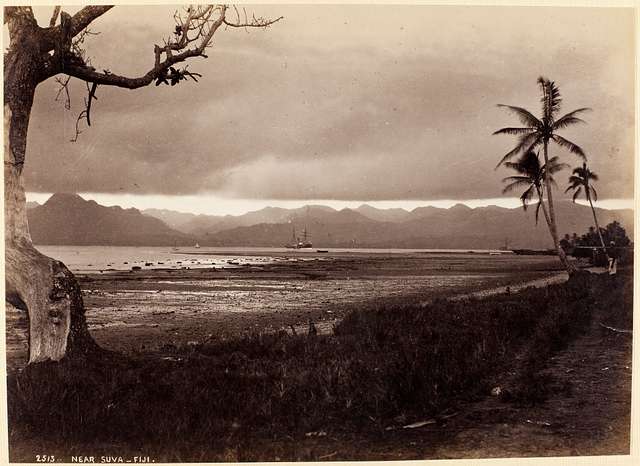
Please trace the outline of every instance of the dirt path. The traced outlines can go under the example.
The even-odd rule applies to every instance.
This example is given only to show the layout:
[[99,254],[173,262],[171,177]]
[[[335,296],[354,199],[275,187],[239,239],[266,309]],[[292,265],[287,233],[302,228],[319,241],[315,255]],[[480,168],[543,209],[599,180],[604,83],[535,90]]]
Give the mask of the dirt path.
[[491,397],[467,407],[463,415],[453,421],[450,427],[460,430],[453,439],[440,446],[432,455],[438,458],[473,458],[531,456],[548,456],[629,454],[632,358],[632,336],[627,333],[617,333],[603,328],[599,325],[606,310],[602,309],[596,312],[588,333],[574,341],[568,348],[552,357],[542,374],[550,385],[553,394],[543,403],[534,407],[518,407]]
[[[461,293],[451,297],[449,299],[453,301],[457,301],[469,298],[483,298],[504,293],[513,293],[532,287],[538,288],[554,284],[559,284],[565,282],[567,279],[567,274],[564,272],[560,272],[549,276],[510,285],[506,286],[493,287],[477,291],[466,293]],[[421,302],[421,306],[426,306],[432,301],[429,300]]]
[[[479,401],[462,404],[442,419],[426,419],[423,426],[410,429],[398,428],[361,434],[328,434],[322,438],[300,438],[293,447],[287,441],[256,445],[252,450],[261,452],[255,457],[231,457],[240,460],[254,461],[282,457],[303,460],[370,460],[461,459],[570,456],[629,455],[630,449],[632,350],[632,333],[616,332],[600,326],[610,315],[610,309],[595,308],[591,323],[585,333],[550,358],[541,373],[540,380],[550,393],[547,399],[532,406],[524,406],[489,395]],[[530,281],[511,288],[515,290],[530,286],[542,286],[564,280],[563,273],[543,279]],[[505,292],[504,286],[471,294],[475,296],[486,296]],[[498,377],[496,384],[506,383]],[[460,299],[465,296],[456,296],[451,299]]]

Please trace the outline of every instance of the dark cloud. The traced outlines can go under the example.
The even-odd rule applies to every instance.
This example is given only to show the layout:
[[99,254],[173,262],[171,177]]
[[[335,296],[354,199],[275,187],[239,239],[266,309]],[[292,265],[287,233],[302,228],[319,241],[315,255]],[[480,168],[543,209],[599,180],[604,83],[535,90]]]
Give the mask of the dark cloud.
[[[374,200],[379,199],[463,199],[499,197],[505,171],[492,169],[514,141],[490,134],[496,129],[517,122],[494,104],[519,104],[537,112],[540,105],[536,77],[543,73],[559,82],[566,110],[589,105],[588,124],[565,133],[588,150],[593,170],[600,174],[600,197],[633,197],[634,65],[633,9],[575,8],[278,5],[254,7],[258,15],[284,15],[286,20],[265,31],[219,31],[208,60],[194,60],[189,67],[205,75],[201,82],[132,91],[100,87],[93,115],[93,126],[84,130],[78,143],[70,143],[84,90],[80,82],[72,88],[72,112],[66,112],[55,98],[55,82],[43,83],[37,94],[31,123],[26,171],[27,190],[155,194],[189,194],[210,192],[237,198]],[[151,46],[172,30],[172,9],[165,7],[118,7],[94,24],[101,34],[91,38],[88,47],[94,66],[128,74],[143,74],[152,62]],[[573,156],[561,153],[568,163],[578,163]]]

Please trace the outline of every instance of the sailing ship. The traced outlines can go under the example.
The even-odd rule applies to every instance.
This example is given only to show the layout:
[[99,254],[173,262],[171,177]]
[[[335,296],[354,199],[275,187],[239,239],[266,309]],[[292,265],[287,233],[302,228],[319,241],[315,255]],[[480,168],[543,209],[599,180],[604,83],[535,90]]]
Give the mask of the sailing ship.
[[303,234],[302,238],[296,236],[295,225],[292,230],[292,236],[291,241],[284,247],[291,249],[297,249],[312,248],[312,243],[309,239],[309,235],[306,228],[303,230]]

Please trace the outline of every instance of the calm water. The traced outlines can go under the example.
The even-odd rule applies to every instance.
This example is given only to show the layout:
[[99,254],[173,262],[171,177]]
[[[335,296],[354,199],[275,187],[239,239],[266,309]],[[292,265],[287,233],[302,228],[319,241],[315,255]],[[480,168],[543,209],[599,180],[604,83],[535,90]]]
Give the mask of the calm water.
[[413,254],[417,253],[448,254],[487,254],[498,251],[480,250],[428,249],[357,249],[335,248],[329,249],[327,253],[318,253],[316,249],[305,249],[295,250],[283,248],[265,248],[247,247],[243,248],[205,247],[200,248],[190,247],[181,247],[177,249],[170,247],[132,247],[110,246],[42,246],[36,246],[41,252],[65,263],[70,270],[77,272],[86,272],[104,270],[130,270],[134,265],[144,269],[165,268],[205,268],[216,267],[229,268],[238,267],[244,264],[265,264],[286,261],[315,260],[348,254]]

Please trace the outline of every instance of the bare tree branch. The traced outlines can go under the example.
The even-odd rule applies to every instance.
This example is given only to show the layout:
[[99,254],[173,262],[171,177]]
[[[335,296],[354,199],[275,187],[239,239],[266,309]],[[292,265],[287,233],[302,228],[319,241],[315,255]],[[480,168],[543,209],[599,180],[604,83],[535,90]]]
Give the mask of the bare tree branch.
[[[97,88],[98,84],[94,82],[89,90],[88,99],[86,107],[86,117],[88,126],[91,126],[91,121],[90,117],[91,107],[92,102],[94,99],[97,100],[97,98],[95,95]],[[87,82],[87,86],[88,88],[88,84]]]
[[88,6],[83,8],[71,18],[72,25],[70,30],[72,38],[74,37],[91,24],[95,20],[110,10],[114,6]]
[[[60,13],[61,19],[61,24],[57,26],[52,26],[42,29],[42,49],[47,52],[55,49],[58,44],[68,41],[80,33],[86,28],[95,20],[110,10],[114,6],[88,6],[83,8],[72,17],[63,11]],[[69,19],[67,28],[63,27],[62,20],[65,14]]]
[[54,27],[57,20],[58,16],[60,13],[61,7],[60,5],[56,5],[54,8],[54,9],[49,25],[49,27]]
[[236,7],[234,6],[236,13],[237,17],[237,21],[234,23],[226,20],[226,17],[223,22],[227,26],[237,28],[246,28],[250,27],[259,28],[266,28],[279,21],[285,18],[281,16],[275,19],[268,19],[261,17],[256,17],[253,14],[250,20],[247,17],[246,11],[243,7],[244,16],[244,20],[240,21],[239,13]]
[[[180,80],[187,76],[193,77],[198,75],[190,72],[185,74],[185,70],[170,70],[173,65],[194,57],[206,57],[205,51],[211,44],[214,34],[222,24],[234,27],[242,27],[265,28],[282,19],[282,17],[272,20],[257,18],[241,22],[230,22],[226,20],[226,14],[228,7],[224,5],[199,5],[187,7],[183,13],[174,15],[176,26],[173,33],[174,37],[166,40],[162,46],[154,45],[154,66],[144,75],[137,77],[128,77],[109,72],[97,72],[94,68],[77,61],[65,60],[59,72],[93,83],[120,87],[130,89],[135,89],[149,85],[154,81],[158,84],[177,78]],[[76,14],[71,20],[72,28],[75,27]]]
[[92,101],[98,99],[95,95],[98,85],[95,83],[93,83],[90,88],[88,82],[85,84],[87,85],[88,97],[84,102],[85,106],[84,110],[80,112],[77,118],[75,128],[75,133],[74,137],[69,141],[73,142],[77,142],[79,136],[82,132],[80,129],[80,123],[83,119],[87,121],[87,125],[91,127],[91,109]]
[[[87,83],[88,97],[85,101],[85,108],[77,115],[75,136],[71,141],[75,142],[81,133],[80,124],[83,119],[91,126],[91,107],[98,84],[133,89],[147,86],[155,81],[156,86],[165,84],[173,86],[190,78],[197,82],[201,75],[187,70],[187,66],[180,69],[173,66],[195,57],[207,57],[205,50],[211,46],[214,35],[222,25],[238,28],[266,28],[284,18],[282,17],[272,20],[254,16],[248,18],[245,9],[242,21],[238,10],[235,6],[236,21],[228,21],[226,17],[228,5],[191,5],[174,14],[175,27],[171,35],[163,40],[163,45],[153,45],[153,67],[143,75],[136,77],[129,77],[116,74],[106,69],[101,72],[95,69],[87,58],[83,46],[85,36],[95,34],[88,29],[89,24],[111,8],[94,6],[84,8],[72,17],[64,11],[60,12],[60,25],[41,30],[55,39],[52,49],[51,64],[46,67],[45,74],[52,76],[62,73],[82,80]],[[70,108],[70,99],[68,89],[69,78],[65,80],[57,78],[60,87],[56,101],[64,90],[66,97],[65,107]]]

